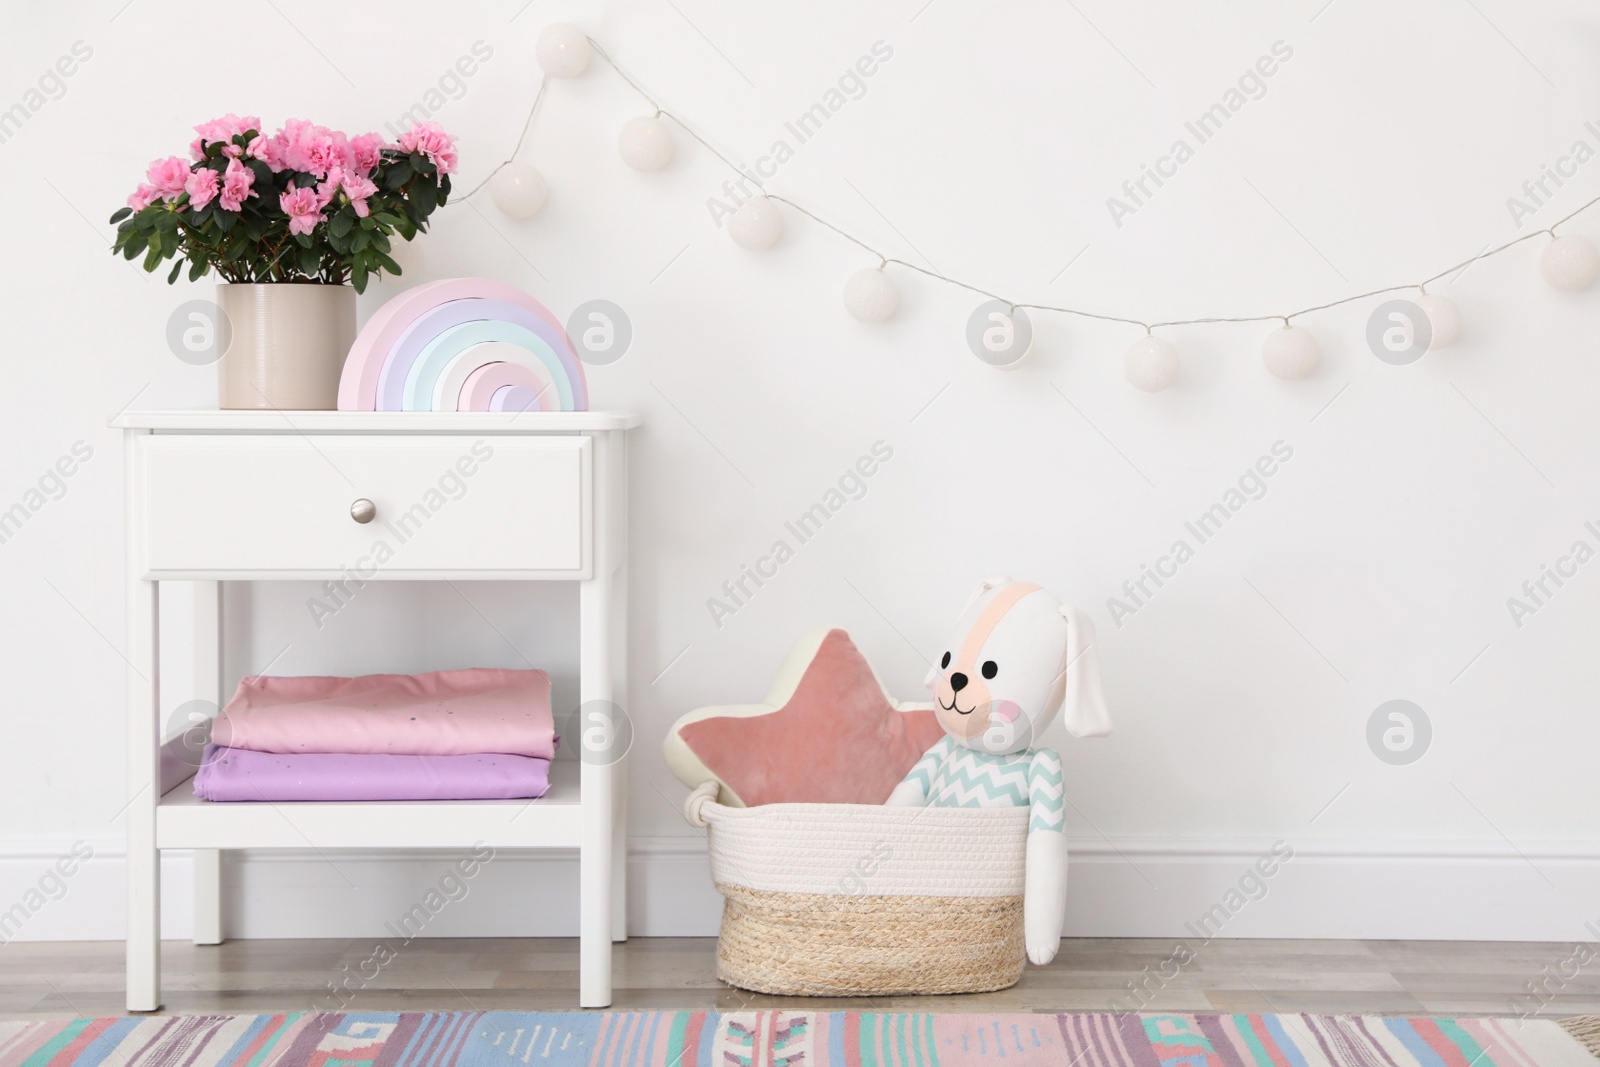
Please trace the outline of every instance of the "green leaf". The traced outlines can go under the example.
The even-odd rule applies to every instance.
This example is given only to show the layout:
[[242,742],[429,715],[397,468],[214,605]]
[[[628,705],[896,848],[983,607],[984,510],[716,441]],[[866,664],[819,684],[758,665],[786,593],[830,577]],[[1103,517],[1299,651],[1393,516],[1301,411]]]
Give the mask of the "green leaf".
[[398,263],[389,256],[381,252],[375,252],[374,254],[384,270],[394,275],[400,275],[402,271]]
[[195,258],[191,263],[188,278],[189,282],[194,282],[205,273],[209,266],[208,260],[204,256]]
[[392,167],[384,177],[383,187],[391,190],[400,188],[413,177],[413,169],[408,163],[402,162]]
[[362,229],[370,231],[377,229],[377,222],[370,215],[360,220],[359,224]]
[[214,212],[213,217],[219,231],[225,234],[231,230],[238,216],[236,212],[230,212],[222,209],[218,209]]
[[391,243],[388,237],[380,231],[373,231],[371,238],[371,244],[373,248],[385,252],[391,251]]
[[303,248],[299,255],[299,268],[301,273],[309,277],[314,277],[318,272],[320,256],[314,248]]
[[370,231],[358,230],[353,238],[351,246],[353,250],[359,252],[369,246],[371,236]]
[[143,265],[143,269],[147,272],[153,272],[161,262],[162,256],[159,248],[152,244],[148,250]]
[[133,260],[147,248],[147,239],[141,234],[134,234],[128,241],[123,250],[124,258],[129,261]]
[[153,252],[159,252],[163,244],[162,237],[160,232],[152,232],[148,237],[148,247]]
[[437,188],[430,182],[419,181],[412,188],[412,205],[419,220],[427,217],[437,205]]
[[350,231],[356,220],[350,210],[345,209],[334,215],[330,223],[330,234],[336,237],[342,237]]
[[177,230],[179,222],[178,215],[174,212],[168,211],[160,213],[155,222],[155,229],[160,232],[166,233]]
[[183,260],[179,259],[175,259],[171,270],[166,281],[170,285],[175,284],[184,264]]
[[116,224],[129,217],[133,212],[131,207],[124,206],[111,215],[109,221],[112,224]]
[[367,284],[368,272],[364,267],[358,264],[353,268],[351,276],[351,282],[353,287],[358,294],[363,293]]
[[370,216],[380,224],[391,227],[398,227],[402,225],[402,220],[394,214],[386,211],[381,212],[377,212]]

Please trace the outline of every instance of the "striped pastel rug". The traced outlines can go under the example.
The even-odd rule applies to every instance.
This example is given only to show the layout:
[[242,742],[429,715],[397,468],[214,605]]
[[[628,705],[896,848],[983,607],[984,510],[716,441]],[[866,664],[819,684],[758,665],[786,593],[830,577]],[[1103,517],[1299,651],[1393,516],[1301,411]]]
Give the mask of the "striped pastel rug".
[[768,1010],[752,1012],[545,1013],[347,1013],[110,1018],[0,1023],[0,1067],[396,1067],[489,1067],[579,1065],[618,1067],[937,1067],[1003,1063],[1017,1067],[1447,1067],[1597,1067],[1586,1047],[1552,1021],[1307,1015],[881,1014]]

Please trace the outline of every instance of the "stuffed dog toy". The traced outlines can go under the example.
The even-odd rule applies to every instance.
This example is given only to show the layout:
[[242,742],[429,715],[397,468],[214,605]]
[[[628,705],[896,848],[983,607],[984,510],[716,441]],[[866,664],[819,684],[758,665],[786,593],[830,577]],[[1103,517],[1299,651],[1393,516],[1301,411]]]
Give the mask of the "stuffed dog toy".
[[1034,964],[1047,964],[1057,952],[1064,920],[1066,881],[1062,763],[1056,751],[1035,745],[1059,713],[1073,736],[1105,736],[1111,729],[1101,690],[1093,624],[1082,611],[1062,603],[1037,585],[1000,578],[982,583],[963,609],[955,634],[924,681],[933,689],[938,720],[947,734],[930,748],[890,795],[887,805],[965,807],[1029,806],[1031,810],[1026,855],[1024,930],[1027,955]]

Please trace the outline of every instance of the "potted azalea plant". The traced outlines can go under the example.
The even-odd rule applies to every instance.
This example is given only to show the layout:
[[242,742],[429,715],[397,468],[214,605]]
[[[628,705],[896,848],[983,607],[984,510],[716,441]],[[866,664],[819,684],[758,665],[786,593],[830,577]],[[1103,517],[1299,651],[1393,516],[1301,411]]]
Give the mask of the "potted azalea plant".
[[221,278],[217,301],[232,336],[219,362],[219,401],[222,408],[334,409],[343,361],[355,337],[355,298],[375,275],[402,273],[390,254],[395,236],[408,241],[427,228],[429,216],[448,199],[455,162],[454,139],[432,122],[412,126],[392,144],[373,132],[354,137],[301,120],[291,120],[274,134],[265,134],[258,118],[229,115],[199,126],[187,160],[177,156],[152,162],[144,181],[109,221],[119,226],[113,250],[155,272],[170,260],[169,284],[186,271],[191,282],[213,271]]

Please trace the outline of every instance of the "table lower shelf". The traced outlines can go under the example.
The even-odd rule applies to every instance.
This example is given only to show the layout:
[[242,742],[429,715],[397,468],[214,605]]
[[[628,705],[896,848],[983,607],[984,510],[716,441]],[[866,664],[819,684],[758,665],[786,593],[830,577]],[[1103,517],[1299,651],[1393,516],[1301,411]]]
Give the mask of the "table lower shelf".
[[156,842],[159,849],[324,848],[469,848],[480,842],[496,848],[578,847],[581,843],[580,762],[563,759],[552,764],[549,789],[544,797],[532,800],[342,802],[213,802],[194,797],[190,778],[162,795],[156,811]]

